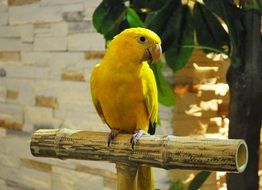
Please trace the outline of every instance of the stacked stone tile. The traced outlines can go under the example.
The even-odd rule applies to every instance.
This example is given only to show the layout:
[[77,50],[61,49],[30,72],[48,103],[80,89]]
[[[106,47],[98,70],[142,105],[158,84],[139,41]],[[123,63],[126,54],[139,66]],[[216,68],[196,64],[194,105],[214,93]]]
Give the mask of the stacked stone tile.
[[[88,130],[108,131],[107,127],[100,121],[93,107],[89,90],[89,82],[90,72],[94,65],[103,57],[105,44],[102,36],[95,31],[92,24],[92,15],[95,8],[102,1],[98,0],[0,0],[0,147],[0,189],[64,189],[92,189],[96,190],[105,189],[114,189],[116,178],[114,164],[86,161],[68,160],[64,161],[45,158],[34,158],[30,153],[29,146],[31,133],[40,128],[68,128]],[[166,129],[171,129],[171,108],[161,107],[162,127],[159,132],[166,133]],[[167,183],[161,178],[157,178],[157,186],[161,187]]]
[[[192,56],[186,66],[174,74],[174,88],[176,99],[176,105],[173,114],[173,122],[174,135],[183,136],[200,136],[220,138],[226,138],[227,134],[229,121],[227,117],[228,115],[227,109],[229,100],[229,88],[226,82],[226,73],[231,61],[224,55],[210,55],[206,56],[201,50],[195,49]],[[225,186],[225,173],[213,172],[201,188],[202,189],[218,189]],[[172,181],[181,180],[188,185],[192,179],[192,177],[199,171],[176,170],[170,172]]]

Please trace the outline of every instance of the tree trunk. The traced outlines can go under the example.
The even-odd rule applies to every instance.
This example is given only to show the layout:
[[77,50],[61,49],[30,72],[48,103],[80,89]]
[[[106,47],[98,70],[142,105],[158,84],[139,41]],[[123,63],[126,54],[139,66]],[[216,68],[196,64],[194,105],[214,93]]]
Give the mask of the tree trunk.
[[229,138],[241,138],[247,141],[249,152],[249,161],[246,170],[240,174],[227,174],[227,184],[228,190],[254,190],[259,189],[259,179],[258,175],[259,157],[260,131],[262,120],[262,57],[261,30],[261,13],[253,10],[249,10],[244,13],[243,21],[245,32],[243,41],[241,45],[242,49],[242,65],[238,68],[230,67],[227,74],[227,78],[230,89],[230,94],[229,117],[230,121],[229,128]]

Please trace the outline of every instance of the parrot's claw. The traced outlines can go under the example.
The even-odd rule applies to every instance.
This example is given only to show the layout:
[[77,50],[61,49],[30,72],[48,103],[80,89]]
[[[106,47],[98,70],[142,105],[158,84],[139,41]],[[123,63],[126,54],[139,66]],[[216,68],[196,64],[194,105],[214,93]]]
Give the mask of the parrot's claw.
[[111,131],[108,136],[108,147],[109,147],[111,143],[117,135],[119,132],[119,130],[115,129],[111,129]]
[[140,138],[144,135],[148,135],[148,133],[142,130],[139,130],[135,132],[132,137],[130,141],[131,145],[132,145],[132,149],[134,150],[134,146]]

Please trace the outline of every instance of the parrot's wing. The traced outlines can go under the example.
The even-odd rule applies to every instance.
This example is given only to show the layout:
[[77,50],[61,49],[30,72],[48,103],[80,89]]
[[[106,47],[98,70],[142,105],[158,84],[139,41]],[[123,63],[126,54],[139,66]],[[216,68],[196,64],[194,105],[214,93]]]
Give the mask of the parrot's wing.
[[153,72],[150,68],[147,63],[146,64],[143,68],[142,75],[142,82],[144,99],[147,110],[148,110],[150,122],[149,123],[149,131],[147,131],[151,134],[153,134],[155,133],[155,129],[158,117],[158,98],[156,82]]
[[90,81],[90,85],[92,100],[98,114],[102,120],[102,121],[106,123],[106,121],[100,104],[96,96],[96,88],[97,88],[96,84],[96,80],[98,76],[97,77],[97,72],[99,68],[99,64],[97,64],[94,68],[91,74]]

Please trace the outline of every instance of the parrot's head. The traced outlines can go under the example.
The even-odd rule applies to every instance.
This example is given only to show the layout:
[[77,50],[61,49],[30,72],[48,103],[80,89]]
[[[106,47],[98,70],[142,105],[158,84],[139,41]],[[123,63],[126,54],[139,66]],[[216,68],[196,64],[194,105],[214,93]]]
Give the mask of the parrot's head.
[[140,62],[148,60],[152,60],[152,63],[155,63],[159,60],[162,53],[161,46],[161,40],[157,34],[150,30],[145,28],[128,28],[130,29],[126,29],[116,36],[114,38],[111,42],[109,48],[114,48],[118,49],[119,54],[126,56],[126,59],[132,59],[137,60]]

